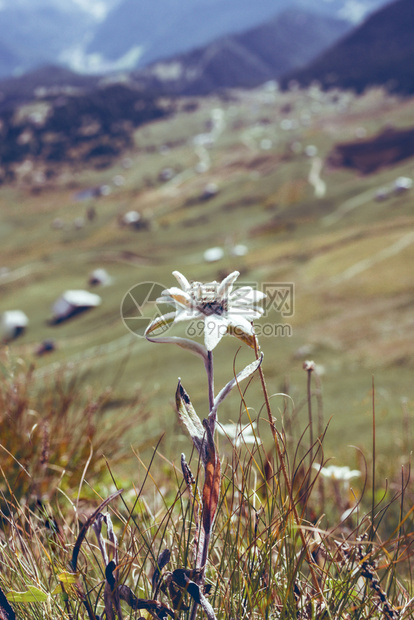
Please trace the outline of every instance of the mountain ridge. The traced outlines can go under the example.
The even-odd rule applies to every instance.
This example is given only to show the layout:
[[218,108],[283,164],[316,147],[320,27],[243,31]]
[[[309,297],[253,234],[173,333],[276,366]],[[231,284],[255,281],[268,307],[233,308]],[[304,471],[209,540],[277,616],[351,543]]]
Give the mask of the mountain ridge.
[[261,25],[238,34],[218,38],[209,45],[155,63],[135,73],[136,80],[144,80],[152,87],[176,94],[195,95],[205,94],[224,88],[251,88],[270,80],[275,80],[292,68],[303,65],[347,31],[348,24],[342,21],[318,15],[299,9],[289,9]]
[[[94,37],[87,48],[87,54],[99,54],[103,59],[115,61],[126,55],[133,47],[142,46],[138,68],[157,61],[168,56],[180,54],[210,43],[219,37],[243,32],[258,25],[289,8],[298,8],[339,18],[342,11],[344,18],[352,21],[350,6],[358,6],[362,16],[387,0],[361,0],[356,3],[351,3],[346,0],[334,0],[318,2],[314,0],[297,0],[293,3],[289,0],[256,0],[253,6],[250,0],[228,0],[224,3],[219,0],[204,0],[195,6],[193,0],[165,0],[162,9],[157,14],[157,5],[150,0],[140,0],[140,12],[136,12],[137,0],[124,0],[110,12],[107,18],[97,29]],[[147,38],[149,32],[153,33],[151,38]]]
[[282,88],[288,88],[291,81],[295,81],[301,86],[305,87],[313,81],[319,82],[323,88],[338,87],[344,89],[351,89],[359,93],[363,92],[367,87],[381,85],[394,92],[409,94],[414,93],[414,5],[412,0],[395,0],[374,13],[364,22],[340,41],[324,52],[306,67],[289,72],[281,81]]

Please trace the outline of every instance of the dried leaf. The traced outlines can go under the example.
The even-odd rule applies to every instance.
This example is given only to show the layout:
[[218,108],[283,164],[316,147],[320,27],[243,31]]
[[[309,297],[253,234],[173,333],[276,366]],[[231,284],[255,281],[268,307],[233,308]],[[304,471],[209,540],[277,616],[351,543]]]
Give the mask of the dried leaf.
[[168,563],[170,560],[171,554],[168,548],[165,548],[158,557],[157,561],[157,565],[155,568],[152,578],[152,584],[153,590],[157,590],[156,589],[159,583],[160,576],[163,569]]
[[109,561],[106,550],[106,545],[103,537],[101,532],[102,528],[102,523],[105,518],[103,513],[99,513],[96,518],[92,526],[96,536],[97,540],[105,566],[107,565]]
[[185,611],[189,610],[189,606],[184,603],[184,594],[182,590],[175,586],[175,585],[171,579],[168,584],[168,591],[174,610],[179,611]]
[[182,587],[185,587],[188,593],[194,600],[197,604],[201,605],[206,614],[207,618],[210,620],[215,620],[216,618],[213,608],[206,598],[201,587],[193,580],[200,580],[202,573],[202,571],[195,570],[195,571],[184,569],[176,569],[172,575],[175,582]]
[[184,479],[186,483],[188,488],[191,489],[191,496],[192,494],[192,486],[196,481],[186,460],[183,452],[181,455],[181,467]]
[[243,331],[240,327],[233,328],[230,324],[227,328],[227,333],[238,338],[240,340],[254,350],[255,350],[257,341],[256,336]]
[[203,527],[207,537],[211,532],[218,504],[221,479],[221,465],[216,450],[212,434],[207,420],[203,420],[203,425],[206,431],[206,440],[205,445],[206,451],[205,478],[202,495],[203,503]]
[[200,594],[201,596],[200,588],[195,582],[191,581],[189,581],[187,585],[187,592],[189,593],[196,603],[200,604],[201,603],[201,599]]
[[172,578],[174,582],[180,587],[185,588],[190,581],[198,581],[201,577],[203,573],[201,569],[191,569],[177,568],[172,573]]
[[101,503],[91,516],[87,520],[84,524],[78,536],[73,550],[71,562],[70,562],[73,572],[76,572],[77,562],[78,557],[82,543],[84,539],[89,528],[98,516],[102,509],[108,505],[111,501],[120,495],[124,491],[121,489],[111,495]]
[[115,588],[116,583],[116,579],[113,573],[116,567],[115,561],[111,560],[107,566],[105,568],[105,575],[106,579],[110,586],[112,590]]
[[123,600],[134,610],[144,609],[148,611],[156,618],[163,619],[169,616],[173,618],[175,617],[174,612],[166,605],[155,600],[148,599],[140,599],[136,597],[128,586],[124,585],[119,585],[118,590],[119,597]]

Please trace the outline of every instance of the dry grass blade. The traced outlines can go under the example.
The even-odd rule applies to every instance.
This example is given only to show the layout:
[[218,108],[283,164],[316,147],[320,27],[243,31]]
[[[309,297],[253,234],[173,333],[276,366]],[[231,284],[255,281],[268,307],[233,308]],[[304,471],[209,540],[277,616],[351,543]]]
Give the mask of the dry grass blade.
[[102,509],[106,507],[111,501],[120,495],[124,491],[121,489],[111,495],[102,502],[94,512],[87,520],[84,524],[78,536],[74,547],[70,564],[73,571],[76,572],[77,568],[77,561],[81,546],[84,539],[89,528],[98,516]]

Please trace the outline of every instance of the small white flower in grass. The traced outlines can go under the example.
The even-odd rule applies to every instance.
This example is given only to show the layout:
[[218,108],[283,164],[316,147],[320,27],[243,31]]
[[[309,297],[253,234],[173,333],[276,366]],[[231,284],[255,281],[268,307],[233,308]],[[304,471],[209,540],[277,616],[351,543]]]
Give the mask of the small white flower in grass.
[[[168,303],[175,306],[174,323],[199,320],[204,321],[204,340],[207,351],[212,351],[217,345],[225,334],[229,333],[249,343],[254,339],[254,330],[251,322],[261,317],[264,311],[258,304],[267,296],[263,292],[254,289],[250,286],[244,286],[233,290],[234,283],[240,274],[235,270],[220,283],[214,281],[209,283],[189,282],[179,271],[174,271],[173,274],[182,288],[172,287],[164,291],[162,295],[156,302],[163,303]],[[148,326],[146,334],[148,334],[155,329],[155,322]]]
[[220,434],[229,438],[232,442],[235,447],[237,447],[242,444],[253,444],[256,440],[255,431],[257,427],[256,422],[246,424],[243,428],[241,425],[232,423],[224,424],[218,424],[217,429]]
[[331,465],[324,467],[318,464],[314,464],[313,467],[319,471],[323,477],[328,478],[333,480],[337,480],[348,481],[354,478],[362,476],[360,470],[352,470],[347,466],[339,466]]

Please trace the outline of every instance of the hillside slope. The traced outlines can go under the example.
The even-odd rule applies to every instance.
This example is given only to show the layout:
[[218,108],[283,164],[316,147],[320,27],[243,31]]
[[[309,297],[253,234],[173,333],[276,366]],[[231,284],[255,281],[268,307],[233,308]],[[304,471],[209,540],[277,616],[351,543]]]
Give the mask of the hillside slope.
[[[400,450],[396,437],[401,425],[401,398],[407,398],[407,412],[414,402],[413,365],[412,265],[414,258],[413,189],[395,191],[395,181],[402,177],[414,179],[414,158],[407,158],[363,175],[348,168],[330,166],[327,161],[334,146],[359,136],[363,128],[367,139],[381,133],[386,125],[409,129],[414,126],[413,101],[371,92],[359,99],[351,94],[325,93],[315,90],[283,93],[260,88],[234,92],[232,98],[210,97],[183,101],[177,113],[137,128],[128,150],[99,169],[79,157],[71,168],[67,161],[43,163],[27,156],[15,170],[15,178],[0,185],[0,238],[2,250],[0,311],[23,310],[30,321],[25,333],[9,344],[12,358],[37,364],[36,381],[40,391],[54,374],[73,368],[84,377],[82,386],[116,387],[109,405],[114,416],[120,406],[134,399],[138,389],[151,400],[151,416],[135,430],[140,437],[158,437],[161,429],[174,438],[178,428],[168,403],[177,386],[177,367],[184,383],[191,386],[191,398],[197,411],[205,411],[205,377],[203,364],[178,347],[156,346],[128,332],[120,314],[121,302],[132,287],[153,281],[164,288],[174,285],[173,268],[196,281],[220,280],[234,269],[241,271],[239,282],[265,287],[269,294],[266,315],[257,322],[270,394],[288,391],[296,403],[302,403],[306,382],[302,361],[312,359],[324,370],[323,395],[326,420],[333,416],[329,432],[337,460],[353,445],[372,444],[371,386],[373,373],[378,394],[378,454],[395,455]],[[56,326],[49,323],[51,307],[64,291],[90,288],[90,272],[103,267],[112,279],[110,285],[93,287],[103,300],[101,305]],[[233,338],[225,337],[214,358],[220,386],[233,377],[227,361],[234,356],[237,370],[252,360],[252,352]],[[294,314],[287,316],[274,300],[275,286],[294,283]],[[240,397],[237,391],[222,405],[222,422],[239,416]],[[215,247],[221,247],[224,257],[215,263],[205,260],[205,251]],[[39,357],[35,353],[40,343],[53,339],[56,349]],[[260,402],[255,381],[249,389],[247,405]],[[184,335],[189,324],[173,327],[170,335]],[[149,303],[144,316],[152,318],[157,310]],[[284,402],[273,399],[275,415]],[[386,189],[377,200],[378,187]]]

